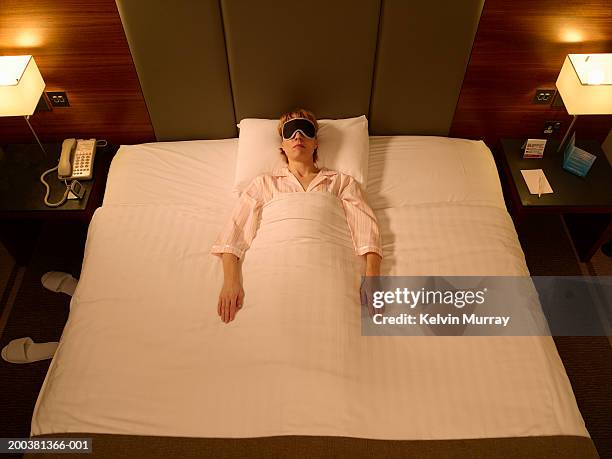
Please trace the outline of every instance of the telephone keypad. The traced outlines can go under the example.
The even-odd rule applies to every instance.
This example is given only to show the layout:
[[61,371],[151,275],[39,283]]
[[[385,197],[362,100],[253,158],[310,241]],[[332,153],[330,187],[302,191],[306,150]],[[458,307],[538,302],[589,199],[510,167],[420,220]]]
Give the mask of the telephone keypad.
[[88,178],[92,176],[91,166],[92,150],[94,151],[95,141],[89,140],[80,140],[75,151],[74,164],[74,168],[72,174],[73,178]]

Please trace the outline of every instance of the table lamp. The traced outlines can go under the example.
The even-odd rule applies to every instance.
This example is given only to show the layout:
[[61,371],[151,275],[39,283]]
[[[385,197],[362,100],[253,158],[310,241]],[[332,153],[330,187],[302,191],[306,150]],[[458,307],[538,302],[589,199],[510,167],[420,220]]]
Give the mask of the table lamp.
[[46,154],[44,148],[29,121],[29,117],[34,113],[45,87],[45,83],[32,55],[24,55],[22,56],[0,56],[0,116],[23,116],[42,150]]
[[612,53],[601,53],[599,54],[571,54],[567,55],[556,83],[558,91],[569,114],[574,116],[572,121],[557,151],[561,151],[570,134],[579,115],[612,114]]

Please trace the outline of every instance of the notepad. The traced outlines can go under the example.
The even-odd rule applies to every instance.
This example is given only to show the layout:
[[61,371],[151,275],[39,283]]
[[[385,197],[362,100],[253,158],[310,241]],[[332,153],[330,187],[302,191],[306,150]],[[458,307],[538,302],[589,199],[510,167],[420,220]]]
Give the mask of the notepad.
[[541,194],[554,193],[542,169],[531,169],[529,170],[521,170],[521,173],[528,187],[530,193],[537,195]]

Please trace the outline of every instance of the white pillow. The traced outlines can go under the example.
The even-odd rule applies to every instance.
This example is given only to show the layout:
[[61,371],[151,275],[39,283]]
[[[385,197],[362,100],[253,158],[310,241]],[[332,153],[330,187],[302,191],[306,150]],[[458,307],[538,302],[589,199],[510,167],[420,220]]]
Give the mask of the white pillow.
[[[319,128],[317,135],[318,145],[318,165],[350,175],[358,181],[363,189],[365,189],[367,178],[369,147],[368,122],[366,117],[363,115],[355,118],[332,120],[318,120]],[[242,120],[238,126],[240,128],[234,187],[235,192],[241,193],[256,176],[272,172],[275,168],[286,164],[279,151],[281,138],[277,130],[278,120],[258,119],[247,118]]]

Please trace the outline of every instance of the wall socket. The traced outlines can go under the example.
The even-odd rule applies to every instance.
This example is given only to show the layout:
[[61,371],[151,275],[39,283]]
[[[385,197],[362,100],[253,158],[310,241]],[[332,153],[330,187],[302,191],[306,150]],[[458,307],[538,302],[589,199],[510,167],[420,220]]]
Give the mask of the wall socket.
[[67,96],[66,92],[54,91],[46,92],[48,98],[50,102],[53,107],[69,107],[70,105]]
[[562,123],[558,121],[546,121],[544,124],[543,130],[543,134],[552,134],[557,132],[561,130]]
[[534,104],[550,104],[555,96],[556,89],[537,89],[533,101]]

